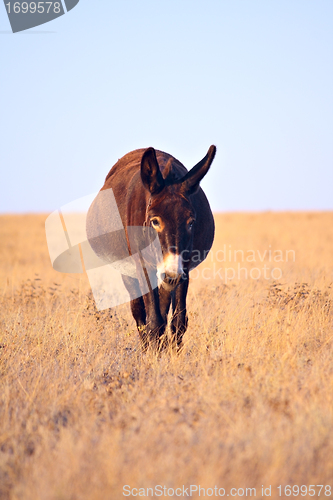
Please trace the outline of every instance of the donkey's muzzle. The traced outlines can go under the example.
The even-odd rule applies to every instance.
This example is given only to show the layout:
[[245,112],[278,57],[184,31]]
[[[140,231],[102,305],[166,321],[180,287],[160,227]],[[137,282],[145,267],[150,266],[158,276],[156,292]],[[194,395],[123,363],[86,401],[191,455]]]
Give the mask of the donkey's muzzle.
[[182,259],[181,255],[171,252],[164,256],[163,263],[157,267],[158,276],[160,281],[161,285],[166,289],[172,290],[178,285],[184,274]]

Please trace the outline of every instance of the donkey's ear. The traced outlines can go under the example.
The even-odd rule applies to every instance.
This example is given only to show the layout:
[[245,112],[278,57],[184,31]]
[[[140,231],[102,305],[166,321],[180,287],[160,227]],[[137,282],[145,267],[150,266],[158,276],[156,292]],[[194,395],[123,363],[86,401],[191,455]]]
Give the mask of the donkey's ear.
[[205,157],[197,164],[182,178],[181,182],[187,194],[194,194],[198,190],[200,181],[201,181],[208,171],[215,156],[216,148],[213,144],[209,149]]
[[144,186],[151,194],[155,194],[159,192],[164,188],[165,184],[157,161],[155,149],[151,147],[144,152],[142,157],[141,164],[141,176],[142,182]]

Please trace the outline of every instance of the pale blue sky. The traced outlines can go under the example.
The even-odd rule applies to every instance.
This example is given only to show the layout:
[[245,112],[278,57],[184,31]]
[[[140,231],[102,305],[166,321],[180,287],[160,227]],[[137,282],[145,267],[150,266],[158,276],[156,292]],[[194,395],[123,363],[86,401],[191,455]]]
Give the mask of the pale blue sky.
[[333,0],[97,0],[81,0],[73,10],[52,22],[22,33],[11,35],[4,5],[0,3],[0,64],[1,72],[0,105],[1,169],[0,212],[53,211],[62,205],[99,189],[110,167],[124,154],[136,148],[152,146],[172,154],[190,168],[203,157],[211,144],[216,144],[218,151],[211,170],[202,184],[215,211],[252,210],[310,210],[333,209]]

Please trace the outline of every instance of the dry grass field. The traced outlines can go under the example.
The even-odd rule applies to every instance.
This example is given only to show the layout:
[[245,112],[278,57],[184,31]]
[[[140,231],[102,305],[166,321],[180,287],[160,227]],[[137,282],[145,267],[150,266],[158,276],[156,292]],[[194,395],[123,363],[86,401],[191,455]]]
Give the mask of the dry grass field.
[[295,485],[291,497],[329,497],[333,481],[333,213],[216,214],[216,236],[213,250],[198,272],[194,271],[188,297],[189,324],[183,352],[142,353],[128,305],[99,312],[95,309],[86,275],[56,273],[51,266],[45,239],[44,226],[46,215],[0,216],[0,499],[29,500],[118,500],[134,488],[133,495],[153,497],[151,488],[160,485],[153,498],[175,498],[192,493],[193,499],[225,492],[225,496],[263,498],[262,489],[273,498],[286,498],[285,485]]

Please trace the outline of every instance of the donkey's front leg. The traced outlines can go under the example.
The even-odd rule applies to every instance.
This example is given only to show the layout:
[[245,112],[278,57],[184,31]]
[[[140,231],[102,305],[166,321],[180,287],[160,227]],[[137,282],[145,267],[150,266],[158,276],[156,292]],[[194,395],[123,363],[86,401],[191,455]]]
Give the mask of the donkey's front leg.
[[152,344],[155,348],[159,348],[160,339],[164,334],[166,326],[166,318],[162,316],[160,308],[158,288],[155,288],[143,297],[145,306],[146,314],[146,322],[147,338]]
[[150,343],[156,350],[159,346],[159,339],[165,332],[166,322],[160,310],[159,297],[157,285],[156,271],[146,267],[143,259],[141,255],[136,260],[137,279],[124,280],[125,286],[129,280],[133,286],[135,284],[137,288],[126,286],[131,295],[131,305],[132,313],[136,321],[143,348],[146,351]]
[[146,328],[146,312],[143,298],[141,292],[139,281],[137,279],[124,275],[122,277],[125,286],[128,292],[130,297],[130,301],[131,311],[136,323],[139,335],[141,340],[142,346],[144,351],[146,351],[148,347],[148,342]]
[[189,282],[189,278],[187,274],[186,278],[182,279],[180,283],[177,287],[172,294],[172,305],[173,313],[171,323],[171,330],[173,337],[173,339],[178,349],[180,349],[182,345],[183,336],[186,331],[188,323],[188,319],[186,309],[186,299],[188,288]]

